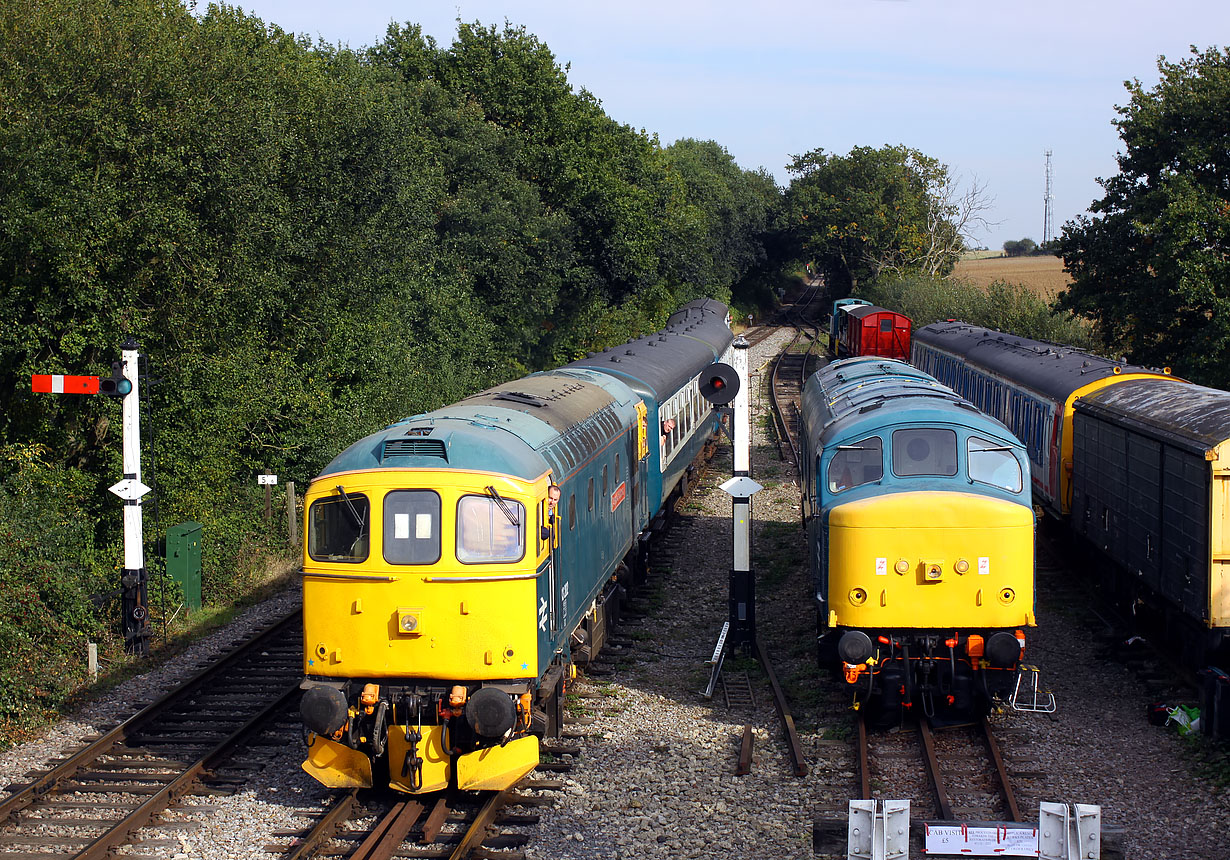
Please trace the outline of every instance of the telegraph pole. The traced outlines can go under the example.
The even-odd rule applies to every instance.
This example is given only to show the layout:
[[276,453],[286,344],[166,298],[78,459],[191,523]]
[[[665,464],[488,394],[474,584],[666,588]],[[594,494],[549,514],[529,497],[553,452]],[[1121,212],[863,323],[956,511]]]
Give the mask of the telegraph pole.
[[1044,204],[1044,225],[1042,235],[1042,245],[1045,247],[1053,237],[1054,224],[1053,219],[1052,167],[1051,162],[1052,151],[1048,149],[1045,153],[1045,181]]

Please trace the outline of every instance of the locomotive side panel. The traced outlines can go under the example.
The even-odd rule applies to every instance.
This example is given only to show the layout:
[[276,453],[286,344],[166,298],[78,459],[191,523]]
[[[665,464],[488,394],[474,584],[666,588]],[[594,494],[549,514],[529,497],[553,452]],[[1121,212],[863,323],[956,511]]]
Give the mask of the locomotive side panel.
[[[1185,645],[1195,662],[1208,662],[1230,633],[1230,587],[1227,580],[1227,525],[1230,521],[1227,487],[1230,482],[1230,393],[1170,379],[1131,380],[1090,394],[1076,402],[1076,439],[1089,449],[1111,431],[1126,438],[1129,451],[1157,452],[1156,458],[1140,454],[1122,466],[1133,471],[1130,507],[1124,512],[1125,501],[1100,491],[1104,479],[1099,471],[1081,468],[1075,481],[1077,490],[1106,508],[1108,517],[1132,517],[1126,546],[1105,545],[1104,551],[1128,576],[1140,599],[1158,608],[1167,604],[1189,620],[1194,629],[1213,634],[1190,637]],[[1141,508],[1156,512],[1156,524],[1137,515]],[[1083,521],[1073,517],[1073,530],[1084,535]],[[1096,523],[1100,511],[1095,507],[1088,516]]]

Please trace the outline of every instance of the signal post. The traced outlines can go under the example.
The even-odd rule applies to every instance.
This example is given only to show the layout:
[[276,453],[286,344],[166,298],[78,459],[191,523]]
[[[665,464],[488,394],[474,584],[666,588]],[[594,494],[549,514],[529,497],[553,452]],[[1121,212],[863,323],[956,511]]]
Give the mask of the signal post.
[[139,345],[130,338],[121,347],[121,361],[113,363],[111,377],[36,374],[32,376],[32,391],[36,393],[101,394],[122,398],[122,424],[123,478],[109,489],[124,502],[124,565],[121,577],[121,627],[127,653],[147,655],[149,638],[147,581],[148,576],[144,561],[142,499],[151,489],[141,482],[139,411]]

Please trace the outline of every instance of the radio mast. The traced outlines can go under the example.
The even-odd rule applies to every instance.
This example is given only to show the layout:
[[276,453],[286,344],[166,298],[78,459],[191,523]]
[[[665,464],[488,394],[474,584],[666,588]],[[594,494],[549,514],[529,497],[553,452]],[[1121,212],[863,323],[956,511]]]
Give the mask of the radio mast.
[[1045,150],[1045,177],[1044,210],[1044,224],[1042,234],[1042,245],[1045,246],[1051,241],[1054,227],[1053,218],[1052,168],[1051,161],[1052,150]]

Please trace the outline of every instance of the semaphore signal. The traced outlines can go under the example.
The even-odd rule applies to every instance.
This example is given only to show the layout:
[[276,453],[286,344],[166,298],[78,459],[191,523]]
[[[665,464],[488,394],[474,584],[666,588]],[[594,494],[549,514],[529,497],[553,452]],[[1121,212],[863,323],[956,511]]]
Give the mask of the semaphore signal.
[[37,393],[76,394],[101,394],[123,399],[123,479],[109,489],[124,502],[124,568],[121,576],[122,614],[122,628],[127,652],[144,655],[148,652],[147,573],[144,562],[141,498],[151,490],[141,480],[139,416],[139,402],[138,393],[138,344],[130,339],[122,345],[122,361],[112,363],[112,374],[108,377],[78,375],[32,374],[32,392]]

